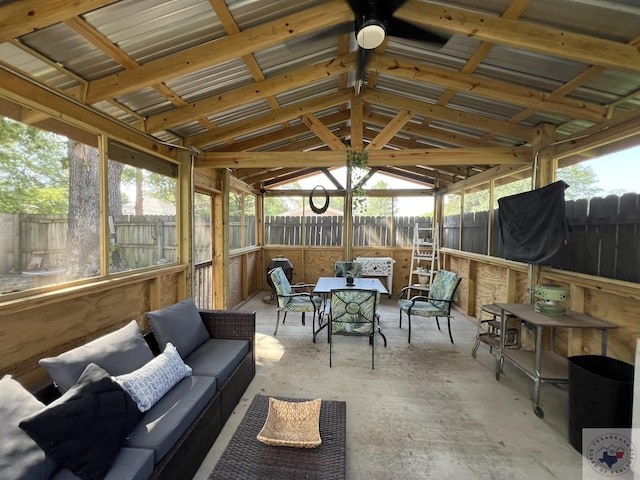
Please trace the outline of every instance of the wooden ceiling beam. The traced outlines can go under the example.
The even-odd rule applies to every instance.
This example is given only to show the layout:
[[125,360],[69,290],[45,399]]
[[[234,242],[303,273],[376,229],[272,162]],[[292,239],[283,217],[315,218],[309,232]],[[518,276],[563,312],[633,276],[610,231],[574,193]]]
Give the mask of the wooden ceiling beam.
[[29,33],[69,19],[116,2],[118,0],[77,0],[70,2],[66,0],[19,0],[0,6],[0,43],[5,42]]
[[361,97],[365,102],[397,109],[407,109],[418,115],[440,120],[454,124],[464,125],[482,131],[499,133],[529,142],[534,136],[534,128],[517,125],[484,116],[470,113],[441,106],[418,101],[412,98],[384,92],[373,91],[365,88],[361,93]]
[[[487,147],[472,149],[440,149],[390,150],[372,151],[368,153],[368,167],[380,166],[409,165],[439,166],[444,165],[531,164],[531,147]],[[338,151],[312,151],[310,152],[239,152],[235,153],[217,152],[210,152],[200,153],[195,162],[196,168],[249,168],[282,166],[293,167],[299,166],[330,167],[337,167],[344,166],[346,162],[346,156],[344,152]]]
[[[417,123],[407,122],[400,131],[419,138],[430,139],[440,142],[461,147],[473,148],[474,147],[495,146],[492,143],[466,136],[461,134],[450,132],[440,129],[423,125]],[[384,126],[390,119],[384,115],[373,113],[369,111],[365,116],[365,122],[379,126]]]
[[350,113],[351,125],[351,149],[358,151],[363,151],[363,111],[364,105],[362,101],[359,97],[354,97],[351,101],[351,109]]
[[512,84],[470,74],[448,70],[408,60],[379,55],[371,63],[379,73],[399,78],[418,81],[435,85],[459,92],[472,94],[528,108],[537,111],[548,111],[579,119],[601,122],[606,119],[607,108],[603,106]]
[[626,71],[640,72],[640,51],[631,45],[577,33],[499,17],[483,13],[478,13],[468,10],[416,0],[408,0],[393,14],[396,18],[424,27],[450,31],[465,36],[551,56],[565,58],[591,65],[596,65]]
[[[270,133],[261,135],[239,142],[215,149],[214,151],[225,151],[229,152],[238,151],[248,151],[264,147],[268,148],[269,145],[278,143],[288,139],[291,139],[308,132],[308,128],[303,124],[298,124]],[[339,112],[321,117],[319,117],[325,125],[330,126],[345,122],[350,118],[349,112],[345,110]]]
[[323,141],[331,150],[342,151],[347,150],[347,146],[320,120],[312,113],[306,113],[301,116],[301,121]]
[[254,117],[242,122],[237,123],[211,131],[199,134],[185,139],[186,145],[192,145],[199,148],[222,141],[226,141],[277,124],[297,118],[306,113],[312,113],[330,108],[347,102],[352,98],[353,94],[352,89],[343,89],[336,92],[330,93],[326,96],[280,109],[280,110]]
[[144,124],[147,134],[163,130],[179,124],[190,122],[194,117],[210,115],[273,96],[297,88],[346,73],[355,68],[357,54],[353,53],[291,72],[257,82],[223,93],[212,96],[173,110],[149,117]]
[[447,184],[453,183],[456,179],[455,174],[446,174],[433,170],[428,170],[420,167],[404,166],[396,166],[392,167],[379,167],[379,171],[394,175],[399,178],[408,179],[423,183],[427,182],[426,178],[430,179],[432,184],[436,181],[443,182]]
[[326,3],[246,30],[235,35],[227,36],[195,47],[148,62],[134,69],[124,71],[90,82],[87,94],[87,102],[91,104],[108,98],[115,97],[164,81],[181,76],[255,52],[310,33],[352,20],[353,14],[347,3],[340,0],[331,0]]
[[369,144],[365,149],[366,151],[377,150],[382,150],[389,140],[393,138],[412,117],[411,111],[405,109],[400,111],[393,119],[391,119]]
[[[278,147],[269,151],[305,151],[314,150],[327,146],[324,140],[314,135],[314,137],[302,140],[295,140],[283,147]],[[350,130],[347,126],[331,132],[333,135],[339,139],[345,138],[349,134]],[[346,145],[345,147],[340,150],[346,150]],[[266,152],[270,150],[262,150]]]

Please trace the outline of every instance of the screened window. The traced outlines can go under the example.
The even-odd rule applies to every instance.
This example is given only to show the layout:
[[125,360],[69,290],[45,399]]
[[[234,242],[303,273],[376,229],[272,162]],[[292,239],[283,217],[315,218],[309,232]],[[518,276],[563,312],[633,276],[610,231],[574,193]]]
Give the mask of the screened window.
[[100,165],[97,147],[98,139],[96,135],[57,121],[49,122],[47,131],[4,117],[0,117],[0,233],[0,251],[4,252],[0,260],[0,295],[100,276]]
[[[565,192],[567,219],[569,223],[569,236],[568,247],[554,258],[551,263],[554,267],[581,273],[631,282],[640,283],[640,187],[638,181],[640,177],[640,136],[636,135],[616,144],[609,144],[559,161],[558,178],[569,185]],[[628,148],[635,141],[636,146]]]
[[114,141],[110,141],[108,169],[110,181],[109,196],[109,268],[111,273],[119,272],[173,262],[177,260],[176,206],[178,169],[175,165]]
[[463,251],[484,254],[488,254],[488,241],[490,198],[489,184],[486,183],[465,191],[463,204],[462,237],[461,246]]
[[454,193],[450,194],[445,194],[443,201],[443,216],[442,237],[441,246],[446,248],[459,249],[460,247],[462,199],[462,195],[459,193]]
[[232,190],[229,196],[229,241],[230,251],[257,245],[256,232],[256,199],[255,195],[240,191]]

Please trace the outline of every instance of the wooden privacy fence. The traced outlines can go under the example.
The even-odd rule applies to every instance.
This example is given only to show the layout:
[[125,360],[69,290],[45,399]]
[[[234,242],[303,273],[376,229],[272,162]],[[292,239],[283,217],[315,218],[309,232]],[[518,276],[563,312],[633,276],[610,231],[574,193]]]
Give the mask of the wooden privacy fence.
[[113,220],[110,224],[111,230],[112,248],[116,248],[129,267],[139,268],[156,264],[175,261],[177,245],[176,236],[176,225],[175,216],[123,215],[121,216],[112,216]]
[[[640,194],[630,193],[619,196],[565,202],[570,231],[568,246],[550,262],[551,266],[576,272],[640,283]],[[134,216],[114,216],[111,232],[115,247],[130,267],[141,267],[165,261],[173,261],[176,257],[176,229],[175,216]],[[19,265],[14,265],[14,269],[24,269],[33,257],[42,257],[45,267],[63,266],[67,244],[67,217],[62,215],[19,215],[19,229],[13,236],[3,235],[19,245]],[[264,224],[265,244],[273,245],[334,246],[342,246],[343,216],[266,216]],[[504,251],[499,233],[498,212],[494,209],[491,229],[491,247],[488,251],[489,211],[456,215],[448,215],[443,218],[442,247],[460,249],[460,237],[462,250],[504,258]],[[369,216],[355,216],[353,222],[353,246],[375,246],[410,247],[415,223],[419,223],[421,227],[431,227],[431,217],[399,216],[395,217]],[[211,226],[201,225],[195,239],[195,250],[202,253],[197,260],[206,262],[210,244],[205,244]],[[255,238],[255,219],[243,225],[239,223],[231,228],[230,235],[240,244],[242,237],[242,228],[247,239]],[[9,246],[3,246],[3,251],[9,251]]]
[[[265,245],[296,245],[317,246],[341,246],[344,224],[342,216],[281,216],[265,216],[264,229]],[[353,246],[380,246],[409,247],[413,241],[413,232],[415,224],[419,223],[420,227],[432,227],[432,217],[405,216],[401,217],[377,216],[354,216],[353,221]]]
[[[640,194],[629,193],[619,197],[614,195],[566,202],[566,210],[569,227],[568,245],[549,262],[549,266],[575,272],[633,282],[640,283]],[[442,247],[459,249],[460,234],[462,234],[462,251],[487,254],[489,214],[487,211],[463,215],[461,226],[460,215],[449,215],[444,218],[443,224]],[[497,209],[493,211],[491,256],[504,257],[504,249],[500,236],[498,213]]]
[[[129,268],[138,268],[168,261],[174,261],[176,257],[176,222],[174,216],[145,216],[123,215],[110,218],[110,235],[112,242],[112,253],[116,251]],[[13,265],[13,269],[24,270],[34,256],[42,258],[42,266],[48,268],[65,266],[68,247],[67,241],[68,219],[66,215],[53,215],[19,214],[19,231],[15,233],[14,239],[19,245],[18,265]]]

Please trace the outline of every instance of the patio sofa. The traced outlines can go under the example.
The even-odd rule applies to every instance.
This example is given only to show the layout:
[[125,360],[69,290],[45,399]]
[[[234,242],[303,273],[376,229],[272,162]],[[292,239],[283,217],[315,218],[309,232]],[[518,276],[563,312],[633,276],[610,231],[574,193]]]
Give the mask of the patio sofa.
[[132,480],[192,478],[255,374],[255,313],[227,311],[198,311],[190,298],[163,309],[145,314],[151,327],[149,332],[141,332],[135,320],[115,331],[60,355],[39,360],[52,379],[52,384],[32,395],[8,374],[0,380],[0,468],[3,478],[12,479],[74,480],[80,479]]

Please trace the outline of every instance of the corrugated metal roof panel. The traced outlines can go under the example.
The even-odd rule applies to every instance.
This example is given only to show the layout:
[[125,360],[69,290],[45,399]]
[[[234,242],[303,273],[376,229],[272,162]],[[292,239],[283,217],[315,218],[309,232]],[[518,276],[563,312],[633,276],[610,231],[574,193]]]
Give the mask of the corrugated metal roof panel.
[[328,78],[328,79],[282,93],[277,95],[276,98],[281,107],[283,108],[290,105],[302,102],[307,102],[314,99],[331,95],[333,93],[337,93],[339,89],[338,80],[337,78]]
[[270,0],[266,1],[260,0],[227,0],[226,2],[228,7],[240,29],[244,30],[261,24],[270,21],[319,5],[323,4],[325,0]]
[[187,138],[207,131],[207,128],[198,121],[194,121],[172,127],[171,130],[173,132],[177,135],[183,138]]
[[126,124],[130,125],[134,125],[140,121],[137,117],[133,116],[126,110],[115,105],[111,102],[106,101],[102,101],[93,105],[94,108],[111,116]]
[[254,56],[266,78],[270,78],[287,72],[334,59],[338,54],[337,43],[335,37],[323,37],[317,38],[312,36],[299,39],[255,52]]
[[34,32],[21,37],[21,41],[26,45],[86,80],[90,80],[121,71],[122,67],[113,60],[67,26],[61,23]]
[[175,53],[205,42],[223,37],[226,33],[209,2],[201,0],[173,0],[169,1],[153,0],[123,0],[85,15],[84,18],[110,40],[138,63],[143,64],[168,54]]
[[536,0],[530,4],[521,18],[525,20],[564,30],[606,38],[626,43],[637,35],[640,22],[640,3],[636,0],[631,0],[626,3],[622,0],[573,0],[569,1],[547,0]]
[[233,123],[242,121],[257,116],[266,114],[272,111],[272,110],[266,100],[260,100],[238,106],[230,110],[216,113],[207,117],[210,120],[217,126],[221,127],[229,125]]
[[31,55],[15,45],[5,42],[0,44],[0,58],[3,62],[19,71],[29,75],[43,83],[62,90],[70,89],[79,85],[79,82],[74,78],[35,56]]
[[240,57],[181,77],[165,81],[165,84],[174,91],[184,100],[190,104],[204,98],[211,97],[253,83],[254,80],[245,63]]
[[481,64],[502,69],[506,72],[512,71],[515,72],[522,78],[527,75],[531,75],[535,78],[544,78],[559,82],[566,82],[582,72],[583,72],[587,65],[577,62],[527,51],[522,50],[496,44]]
[[391,56],[406,59],[453,70],[459,71],[477,48],[481,41],[471,38],[455,35],[442,47],[432,45],[428,45],[423,43],[394,37],[390,37],[385,50],[385,54]]
[[502,120],[507,120],[522,112],[525,108],[515,105],[506,103],[492,99],[467,94],[462,92],[458,92],[453,97],[448,104],[448,106],[457,110],[463,111],[479,115],[487,116]]
[[376,90],[396,94],[401,91],[403,96],[409,95],[419,101],[431,104],[435,104],[445,91],[444,88],[421,82],[417,82],[405,79],[379,74],[376,86]]

